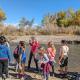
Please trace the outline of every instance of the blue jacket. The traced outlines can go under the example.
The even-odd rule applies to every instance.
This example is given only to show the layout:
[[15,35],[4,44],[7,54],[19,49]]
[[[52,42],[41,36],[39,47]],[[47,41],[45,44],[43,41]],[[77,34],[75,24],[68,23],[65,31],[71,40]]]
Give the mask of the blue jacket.
[[10,51],[6,45],[1,45],[0,43],[0,60],[3,60],[8,59],[10,61],[11,60],[10,57]]

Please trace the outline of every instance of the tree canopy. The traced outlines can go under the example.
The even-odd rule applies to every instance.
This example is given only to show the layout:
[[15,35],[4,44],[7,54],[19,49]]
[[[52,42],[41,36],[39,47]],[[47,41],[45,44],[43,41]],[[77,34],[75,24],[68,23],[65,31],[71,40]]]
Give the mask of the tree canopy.
[[52,24],[55,20],[57,21],[53,24],[57,23],[55,24],[59,27],[68,27],[72,25],[75,26],[80,26],[80,10],[75,11],[72,9],[70,9],[66,11],[61,11],[57,13],[56,12],[56,17],[54,14],[50,14],[49,16],[49,14],[44,16],[42,22],[43,25],[48,24],[46,25],[50,24],[48,25]]
[[0,22],[5,20],[6,19],[6,15],[2,9],[0,9]]

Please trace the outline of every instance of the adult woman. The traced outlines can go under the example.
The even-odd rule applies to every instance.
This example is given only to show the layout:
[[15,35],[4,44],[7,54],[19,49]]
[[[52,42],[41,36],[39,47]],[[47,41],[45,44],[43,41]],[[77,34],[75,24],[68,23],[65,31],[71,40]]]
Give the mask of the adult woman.
[[33,56],[34,60],[34,61],[36,65],[36,70],[38,70],[38,64],[36,59],[35,56],[37,54],[37,50],[39,47],[39,42],[34,38],[36,37],[31,37],[31,40],[29,41],[30,49],[31,47],[30,54],[28,64],[28,71],[30,68],[31,61]]

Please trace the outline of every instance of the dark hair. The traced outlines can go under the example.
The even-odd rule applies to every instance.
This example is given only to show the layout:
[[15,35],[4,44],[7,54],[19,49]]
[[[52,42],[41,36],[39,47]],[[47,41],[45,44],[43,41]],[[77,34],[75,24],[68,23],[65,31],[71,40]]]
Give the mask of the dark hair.
[[20,41],[19,44],[23,47],[25,48],[25,44],[24,41]]
[[6,38],[4,36],[0,36],[0,44],[4,44],[6,42]]
[[24,41],[20,41],[19,44],[24,44]]
[[66,41],[64,40],[61,41],[62,44],[66,44]]

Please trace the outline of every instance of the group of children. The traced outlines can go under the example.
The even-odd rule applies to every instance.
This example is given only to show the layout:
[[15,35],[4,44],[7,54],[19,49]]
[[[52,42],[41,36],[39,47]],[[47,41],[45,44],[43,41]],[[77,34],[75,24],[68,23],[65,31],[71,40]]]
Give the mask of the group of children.
[[[41,70],[43,74],[43,80],[48,80],[48,79],[50,75],[50,71],[52,68],[52,73],[54,77],[54,66],[56,53],[56,49],[52,41],[49,41],[47,45],[46,44],[47,48],[46,49],[41,45],[40,44],[33,36],[29,42],[30,48],[30,54],[28,62],[28,70],[30,70],[30,66],[32,58],[33,56],[34,60],[34,61],[36,65],[36,70],[39,71]],[[25,65],[27,60],[25,59],[27,58],[26,55],[26,49],[24,41],[20,41],[16,48],[14,49],[13,54],[16,64],[16,70],[18,73],[18,77],[22,76],[20,77],[24,80],[25,70]],[[4,76],[3,77],[5,76],[2,74],[6,74],[6,78],[8,74],[8,59],[10,62],[10,52],[8,48],[5,44],[4,36],[0,36],[0,67],[1,65],[0,72],[0,76]],[[64,40],[60,43],[62,43],[62,45],[60,49],[59,61],[58,62],[60,66],[60,70],[59,68],[60,74],[66,74],[67,72],[68,67],[67,69],[68,61],[68,53],[69,49],[68,46],[67,46],[65,41]],[[6,70],[5,68],[6,66]],[[65,67],[65,71],[64,69]]]
[[[36,70],[42,69],[43,74],[43,78],[44,80],[48,80],[48,76],[50,75],[50,71],[52,67],[52,74],[54,77],[54,69],[55,59],[56,53],[56,49],[52,41],[49,41],[46,46],[47,46],[47,49],[46,49],[41,45],[39,43],[33,36],[29,42],[31,48],[30,51],[30,55],[28,63],[28,71],[30,69],[30,65],[32,57],[33,57],[36,65]],[[60,73],[61,74],[67,74],[68,66],[67,68],[68,62],[68,56],[69,48],[64,40],[62,40],[61,43],[62,43],[60,49],[59,53],[59,57],[58,64],[60,65],[60,69],[58,70]],[[40,68],[39,66],[40,64]]]

